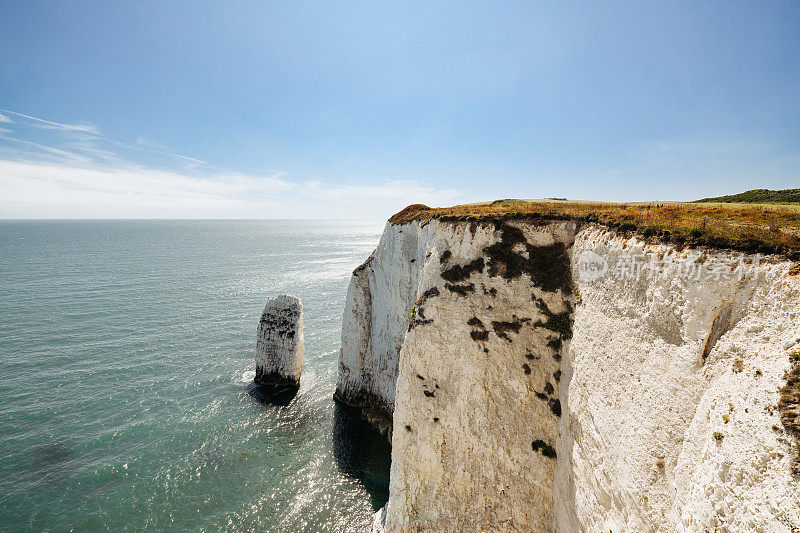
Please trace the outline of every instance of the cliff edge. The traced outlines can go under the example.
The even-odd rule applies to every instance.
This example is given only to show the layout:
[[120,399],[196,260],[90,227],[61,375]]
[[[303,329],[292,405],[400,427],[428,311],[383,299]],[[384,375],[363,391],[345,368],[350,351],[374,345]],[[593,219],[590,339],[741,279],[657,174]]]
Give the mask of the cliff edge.
[[798,478],[798,365],[800,356],[800,275],[790,259],[792,238],[775,237],[790,253],[768,256],[670,241],[678,232],[643,235],[638,226],[626,228],[571,213],[478,216],[428,213],[422,205],[390,219],[375,253],[353,273],[346,302],[336,398],[363,408],[374,421],[391,429],[392,453],[389,502],[376,517],[375,529],[391,531],[670,531],[739,530],[788,531],[800,527],[800,482]]

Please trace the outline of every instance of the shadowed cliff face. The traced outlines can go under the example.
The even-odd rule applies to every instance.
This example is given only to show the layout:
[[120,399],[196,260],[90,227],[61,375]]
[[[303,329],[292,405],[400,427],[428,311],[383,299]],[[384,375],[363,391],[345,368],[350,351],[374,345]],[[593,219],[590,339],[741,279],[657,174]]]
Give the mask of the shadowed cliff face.
[[[377,528],[393,531],[488,530],[519,531],[674,531],[733,527],[772,530],[788,523],[800,527],[800,490],[792,477],[792,423],[794,374],[787,375],[786,339],[800,339],[800,284],[785,261],[760,266],[745,280],[733,280],[719,273],[733,272],[738,256],[707,251],[696,269],[692,250],[652,244],[591,225],[580,230],[570,221],[432,221],[388,226],[372,258],[355,273],[347,294],[338,393],[368,411],[377,408],[392,418],[391,492]],[[588,251],[608,263],[605,275],[582,280],[576,263]],[[660,260],[664,270],[627,276],[624,266],[634,255]],[[775,500],[796,516],[766,511]],[[777,391],[786,381],[789,376],[780,405]],[[790,422],[784,434],[781,414]]]
[[359,480],[369,492],[375,512],[387,503],[389,493],[389,471],[391,459],[391,446],[375,427],[366,420],[358,408],[336,403],[334,414],[333,445],[334,454],[340,471]]

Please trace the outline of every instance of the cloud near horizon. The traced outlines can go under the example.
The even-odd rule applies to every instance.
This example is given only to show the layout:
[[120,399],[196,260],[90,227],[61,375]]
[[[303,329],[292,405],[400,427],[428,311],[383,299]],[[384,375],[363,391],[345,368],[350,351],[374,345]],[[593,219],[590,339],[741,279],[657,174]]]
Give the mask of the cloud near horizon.
[[[513,185],[504,180],[501,168],[496,179],[486,180],[481,186],[464,189],[449,186],[455,180],[421,181],[405,179],[314,179],[278,170],[245,172],[209,164],[200,159],[176,153],[172,147],[155,139],[139,137],[128,143],[109,138],[97,128],[82,128],[0,109],[16,119],[0,122],[0,219],[25,218],[201,218],[383,220],[412,202],[440,206],[497,198],[530,198],[551,196],[604,201],[686,200],[738,192],[758,186],[789,187],[795,183],[800,160],[796,153],[774,139],[715,133],[641,143],[626,155],[584,168],[532,168],[523,184]],[[692,196],[678,196],[681,189],[695,191]],[[769,183],[760,178],[769,175]]]
[[406,205],[409,198],[421,199],[434,205],[456,204],[463,196],[455,190],[438,190],[413,181],[387,180],[368,183],[333,185],[318,181],[291,182],[273,175],[260,176],[222,173],[201,177],[178,172],[140,167],[120,168],[90,168],[74,165],[0,159],[0,187],[4,192],[0,205],[0,218],[146,218],[361,219],[383,220]]
[[[173,149],[157,141],[138,138],[133,145],[109,139],[93,126],[60,123],[6,110],[0,110],[25,120],[18,123],[9,119],[2,121],[22,128],[0,130],[0,218],[143,218],[354,219],[382,220],[411,203],[409,199],[440,205],[456,203],[464,198],[463,193],[450,189],[439,189],[409,180],[376,180],[354,183],[336,183],[307,179],[291,179],[282,171],[254,174],[213,166],[199,159],[174,153]],[[40,140],[29,128],[55,130],[56,139]],[[144,164],[140,162],[145,153],[154,154],[161,164]]]

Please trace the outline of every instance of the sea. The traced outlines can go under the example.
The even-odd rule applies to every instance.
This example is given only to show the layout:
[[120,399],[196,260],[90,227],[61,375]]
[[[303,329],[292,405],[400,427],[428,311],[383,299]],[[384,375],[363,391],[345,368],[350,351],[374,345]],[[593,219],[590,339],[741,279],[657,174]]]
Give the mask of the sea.
[[[351,271],[367,258],[378,242],[383,223],[294,221],[147,221],[0,221],[0,531],[234,531],[331,532],[368,531],[374,513],[388,500],[390,445],[352,409],[333,402],[339,353],[342,314]],[[266,394],[253,384],[257,323],[266,300],[283,292],[301,297],[304,307],[305,359],[300,389],[293,395]]]

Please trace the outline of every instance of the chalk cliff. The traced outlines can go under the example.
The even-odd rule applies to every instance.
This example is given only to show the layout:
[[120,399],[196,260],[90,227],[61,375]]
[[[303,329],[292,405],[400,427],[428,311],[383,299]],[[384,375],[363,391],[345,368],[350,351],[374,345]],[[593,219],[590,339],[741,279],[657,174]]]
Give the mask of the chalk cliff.
[[790,261],[653,243],[597,225],[572,220],[519,219],[389,222],[374,254],[352,274],[344,316],[337,398],[365,409],[373,420],[391,425],[392,452],[389,504],[376,516],[375,530],[393,531],[789,531],[800,526],[800,482],[797,477],[798,396],[785,379],[800,351],[800,279]]

